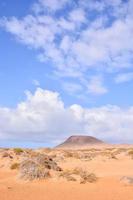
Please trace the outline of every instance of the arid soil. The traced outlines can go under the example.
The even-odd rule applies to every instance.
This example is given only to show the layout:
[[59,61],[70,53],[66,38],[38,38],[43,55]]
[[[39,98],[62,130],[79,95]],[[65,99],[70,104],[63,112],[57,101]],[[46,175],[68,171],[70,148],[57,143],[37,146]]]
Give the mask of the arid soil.
[[[36,150],[20,149],[0,149],[0,200],[68,200],[85,200],[89,199],[94,200],[133,200],[133,147],[115,147],[110,148],[99,148],[101,149],[92,148],[84,150],[74,150],[40,149]],[[48,166],[50,177],[42,178],[38,178],[33,180],[23,179],[21,176],[21,163],[25,161],[25,158],[30,156],[30,160],[34,154],[37,156],[41,154],[48,155],[50,158],[50,164]],[[54,162],[62,169],[61,171],[57,168],[53,167]],[[84,178],[85,181],[81,180]]]

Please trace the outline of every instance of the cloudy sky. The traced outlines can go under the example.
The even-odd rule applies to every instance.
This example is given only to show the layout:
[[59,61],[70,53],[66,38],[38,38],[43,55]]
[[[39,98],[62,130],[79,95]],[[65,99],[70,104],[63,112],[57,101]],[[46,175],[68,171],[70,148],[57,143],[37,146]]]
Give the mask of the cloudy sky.
[[0,3],[0,145],[11,146],[39,146],[48,145],[53,146],[60,142],[69,136],[75,134],[92,135],[109,142],[122,143],[129,143],[133,142],[133,0],[27,0],[1,0]]

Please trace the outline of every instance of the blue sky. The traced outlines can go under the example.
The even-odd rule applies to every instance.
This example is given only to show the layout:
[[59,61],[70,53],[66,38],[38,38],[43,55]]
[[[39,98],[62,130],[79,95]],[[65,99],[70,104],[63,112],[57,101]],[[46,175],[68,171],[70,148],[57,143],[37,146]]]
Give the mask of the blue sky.
[[[0,2],[0,56],[0,114],[3,116],[0,124],[0,139],[4,141],[4,145],[24,145],[38,146],[40,141],[48,145],[52,145],[57,143],[72,134],[88,134],[99,137],[108,141],[119,142],[132,142],[133,138],[131,130],[133,122],[132,115],[132,104],[133,96],[132,92],[133,84],[133,14],[132,15],[133,4],[133,0],[100,0],[80,0],[76,1],[62,0],[30,0],[16,1],[4,0]],[[55,126],[56,130],[51,129],[51,126]],[[69,125],[71,121],[74,125]],[[72,119],[69,123],[69,118]],[[68,124],[66,128],[66,121]]]

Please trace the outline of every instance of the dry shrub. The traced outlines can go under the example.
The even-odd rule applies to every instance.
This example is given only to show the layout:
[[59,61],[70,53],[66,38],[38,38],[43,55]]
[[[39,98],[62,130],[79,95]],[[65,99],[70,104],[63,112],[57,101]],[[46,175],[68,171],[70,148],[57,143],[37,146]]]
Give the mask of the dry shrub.
[[64,178],[68,181],[77,181],[75,180],[77,179],[72,176],[74,175],[72,170],[67,170],[69,169],[62,171],[59,175],[59,177],[63,177]]
[[59,177],[63,177],[64,178],[68,181],[77,181],[75,180],[77,179],[72,176],[73,175],[71,170],[66,170],[62,172],[59,174]]
[[84,183],[88,182],[92,183],[97,181],[97,178],[95,174],[93,173],[89,173],[81,168],[76,168],[73,170],[73,174],[78,175],[81,177],[80,183]]
[[31,160],[28,160],[24,161],[22,164],[21,162],[20,168],[20,172],[21,176],[20,174],[21,178],[22,178],[30,180],[39,179],[49,178],[50,177],[50,173],[48,169],[45,168],[45,166],[43,166]]
[[66,177],[67,181],[76,181],[78,180],[74,177],[70,175]]
[[88,150],[91,152],[99,152],[100,150],[101,149],[92,148]]
[[64,157],[69,158],[73,157],[73,153],[69,151],[64,151]]
[[80,155],[80,159],[87,161],[93,160],[91,159],[94,158],[93,154],[89,153],[84,152],[86,153],[81,152],[83,153]]
[[103,151],[102,152],[103,155],[108,156],[111,158],[111,157],[115,159],[117,159],[115,157],[120,154],[125,152],[128,150],[125,148],[117,148],[113,147],[115,148],[107,148]]
[[31,157],[35,162],[40,164],[41,165],[46,167],[44,168],[51,169],[57,171],[62,171],[62,170],[57,164],[50,156],[43,154],[38,153],[36,154],[35,155]]
[[84,171],[81,176],[81,180],[80,183],[83,184],[88,183],[86,182],[93,183],[97,181],[97,178],[95,174],[93,173],[88,173],[85,171]]
[[12,160],[13,157],[10,153],[6,152],[5,151],[2,155],[3,158],[11,158]]
[[8,157],[9,157],[9,153],[8,152],[4,152],[2,156],[3,158]]
[[33,155],[28,158],[21,163],[20,166],[20,175],[21,177],[29,180],[40,179],[49,178],[50,176],[50,170],[59,171],[63,170],[58,166],[56,162],[53,161],[53,159],[46,155],[38,153],[36,153],[33,157]]
[[117,159],[116,155],[115,154],[115,153],[108,151],[105,151],[101,152],[101,155],[107,157],[109,159]]
[[80,168],[76,168],[72,170],[66,170],[60,173],[60,177],[62,177],[69,181],[77,181],[79,179],[81,184],[84,184],[88,182],[92,183],[97,181],[97,179],[96,175],[92,173],[88,173],[88,172],[83,170]]
[[75,168],[70,172],[73,174],[77,175],[81,175],[81,174],[83,170],[82,168],[77,167]]
[[19,169],[19,163],[13,163],[10,167],[10,169],[14,170],[15,169]]
[[[64,154],[65,159],[66,158],[70,158],[79,159],[85,158],[85,154],[83,152],[77,151],[65,151]],[[87,154],[86,153],[86,155],[87,155]],[[90,155],[89,156],[90,158]],[[86,156],[86,158],[87,158],[87,157]]]
[[73,152],[72,155],[72,157],[76,159],[80,159],[81,158],[81,154],[78,152]]
[[111,152],[116,156],[120,154],[125,152],[126,154],[127,149],[123,148],[112,148],[112,151]]
[[64,151],[64,157],[67,158],[73,158],[80,159],[80,156],[78,152],[75,151],[71,151],[68,150]]
[[117,159],[116,155],[114,153],[110,153],[109,156],[110,159]]
[[15,148],[13,149],[15,154],[19,155],[24,152],[23,149],[19,148]]
[[133,160],[133,149],[130,149],[128,153],[129,157],[130,155]]
[[43,151],[45,153],[49,153],[53,150],[50,148],[44,148]]

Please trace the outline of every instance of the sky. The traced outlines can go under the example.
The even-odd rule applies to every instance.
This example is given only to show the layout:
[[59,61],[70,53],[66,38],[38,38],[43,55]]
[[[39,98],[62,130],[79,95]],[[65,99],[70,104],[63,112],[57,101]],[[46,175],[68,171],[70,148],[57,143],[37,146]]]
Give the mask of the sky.
[[62,141],[71,135],[91,135],[112,143],[133,143],[133,137],[133,78],[133,0],[29,0],[1,0],[0,3],[0,103],[0,146],[22,146],[27,147],[54,146]]

